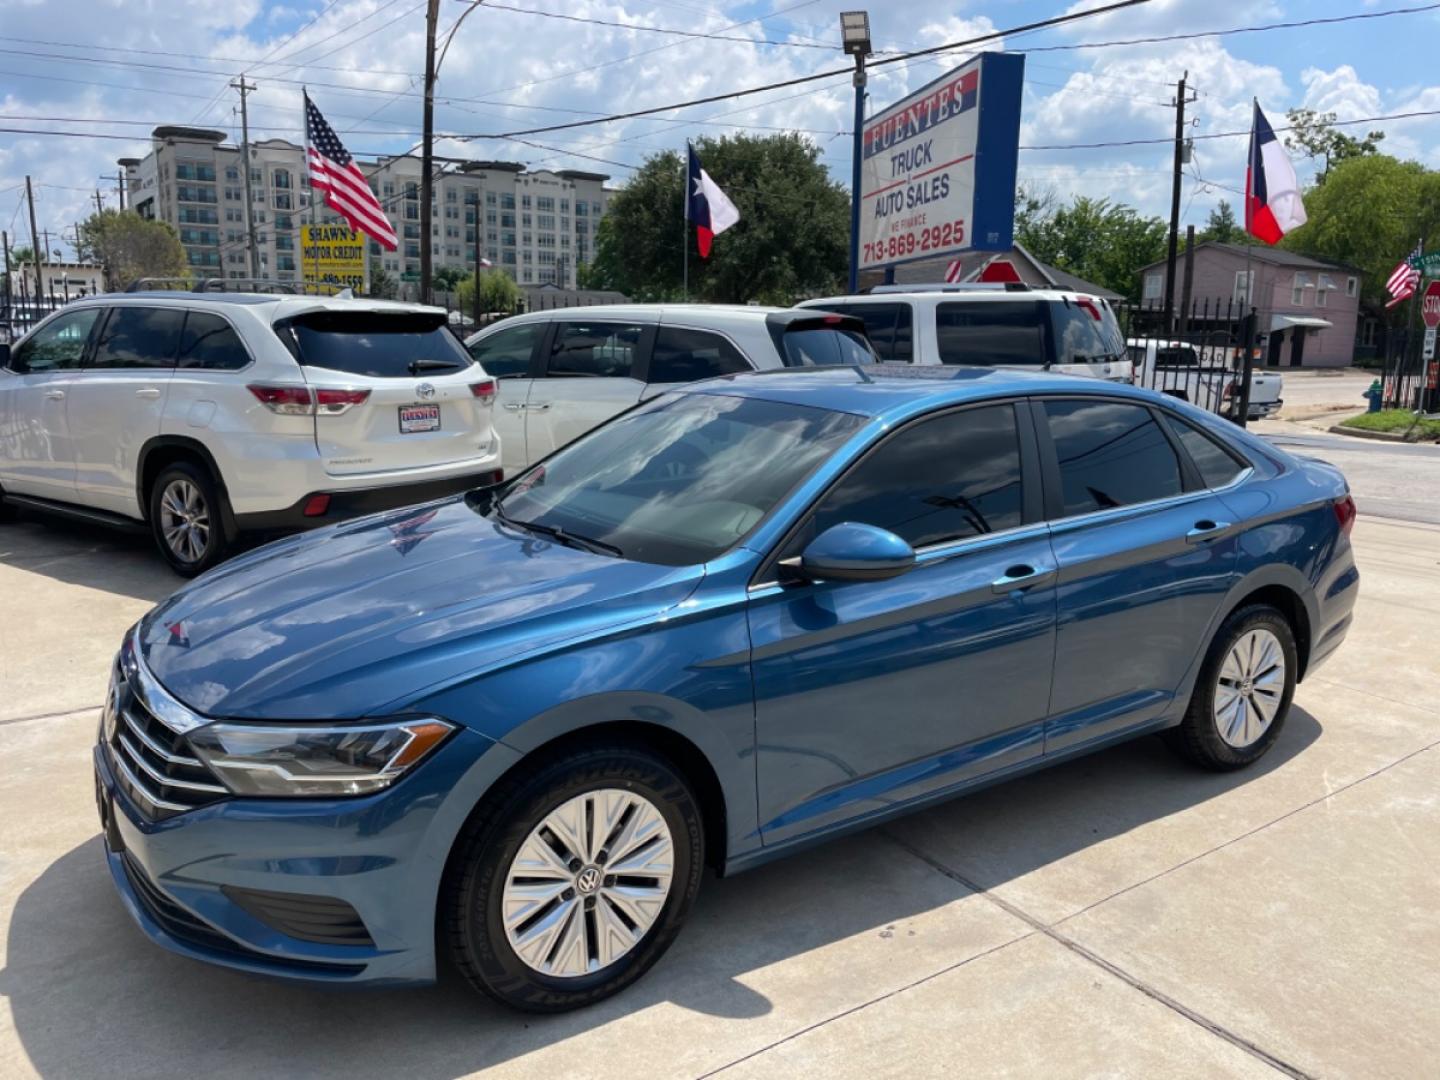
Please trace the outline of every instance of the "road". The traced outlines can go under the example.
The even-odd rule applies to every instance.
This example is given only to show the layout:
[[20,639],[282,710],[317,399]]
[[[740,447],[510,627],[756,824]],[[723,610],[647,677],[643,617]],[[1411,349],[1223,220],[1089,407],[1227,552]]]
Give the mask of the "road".
[[1271,434],[1281,446],[1333,460],[1347,470],[1363,511],[1353,536],[1363,584],[1351,636],[1337,656],[1300,686],[1284,737],[1256,769],[1221,776],[1186,768],[1154,738],[1119,746],[727,880],[706,879],[687,931],[651,974],[617,999],[567,1017],[519,1017],[473,997],[452,977],[421,991],[342,993],[273,984],[209,968],[158,950],[128,920],[103,867],[88,761],[109,662],[125,627],[178,584],[142,541],[36,522],[0,528],[0,1057],[6,1080],[262,1075],[451,1080],[461,1077],[781,1077],[1050,1076],[1414,1077],[1434,1075],[1440,1041],[1440,669],[1433,644],[1440,599],[1440,529],[1429,523],[1440,478],[1440,451],[1355,442],[1285,427]]
[[1375,373],[1352,369],[1341,369],[1337,371],[1293,370],[1285,368],[1271,369],[1282,375],[1284,380],[1282,417],[1292,418],[1318,414],[1328,411],[1360,411],[1366,407],[1366,402],[1362,395],[1374,379]]

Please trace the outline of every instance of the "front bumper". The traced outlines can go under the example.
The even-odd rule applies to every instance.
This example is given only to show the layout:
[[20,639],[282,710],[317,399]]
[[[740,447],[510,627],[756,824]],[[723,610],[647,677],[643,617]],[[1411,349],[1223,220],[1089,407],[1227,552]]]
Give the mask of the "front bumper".
[[[420,483],[354,489],[322,490],[307,493],[281,510],[235,514],[236,527],[242,532],[279,533],[316,528],[359,516],[420,504],[497,483],[502,479],[502,471],[497,467],[478,472]],[[324,512],[307,515],[306,510],[312,499],[321,495],[329,497]]]
[[[125,906],[150,940],[182,955],[238,970],[305,982],[376,985],[426,984],[435,978],[435,916],[441,878],[454,839],[480,796],[519,755],[464,728],[391,789],[370,796],[344,799],[227,799],[158,821],[149,820],[116,782],[108,751],[102,744],[93,751],[96,786],[110,874]],[[363,923],[369,944],[338,944],[302,939],[277,928],[231,898],[245,891],[340,900],[351,907]]]

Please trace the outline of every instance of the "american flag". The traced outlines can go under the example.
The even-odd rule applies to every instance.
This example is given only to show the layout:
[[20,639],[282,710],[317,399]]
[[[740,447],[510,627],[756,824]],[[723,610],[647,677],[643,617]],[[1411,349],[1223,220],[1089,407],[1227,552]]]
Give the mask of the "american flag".
[[392,252],[397,248],[397,235],[384,216],[381,206],[364,175],[307,94],[305,94],[307,164],[311,188],[325,192],[325,203],[340,214],[356,230],[364,233]]
[[1412,264],[1422,256],[1423,240],[1411,254],[1396,267],[1387,281],[1386,287],[1392,298],[1386,305],[1387,309],[1400,303],[1414,294],[1421,279],[1421,272]]

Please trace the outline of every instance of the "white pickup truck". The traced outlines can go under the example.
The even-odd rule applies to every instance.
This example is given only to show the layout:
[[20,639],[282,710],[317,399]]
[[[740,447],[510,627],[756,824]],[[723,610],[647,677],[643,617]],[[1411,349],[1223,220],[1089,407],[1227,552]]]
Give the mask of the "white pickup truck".
[[[1239,350],[1227,345],[1194,345],[1185,342],[1150,339],[1127,339],[1127,356],[1132,363],[1135,383],[1182,399],[1221,415],[1233,416],[1239,406],[1240,392]],[[1281,375],[1252,369],[1248,415],[1249,419],[1263,418],[1278,412],[1282,405],[1283,379]]]

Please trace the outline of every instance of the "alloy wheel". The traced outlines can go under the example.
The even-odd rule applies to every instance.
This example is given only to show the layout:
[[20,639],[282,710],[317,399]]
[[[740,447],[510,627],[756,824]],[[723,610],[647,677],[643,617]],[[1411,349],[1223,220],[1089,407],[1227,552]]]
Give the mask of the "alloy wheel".
[[502,917],[508,942],[520,960],[533,970],[550,977],[575,978],[604,970],[630,952],[645,936],[661,914],[670,892],[675,861],[671,832],[660,810],[645,798],[628,790],[605,788],[574,797],[548,813],[524,840],[506,874],[502,898]]
[[160,500],[160,522],[162,535],[168,548],[178,560],[188,563],[197,562],[202,558],[208,546],[210,537],[209,509],[197,485],[188,479],[178,478],[166,485]]
[[1231,647],[1221,667],[1214,695],[1213,715],[1220,738],[1231,747],[1243,749],[1257,742],[1276,719],[1285,692],[1286,680],[1286,663],[1284,650],[1276,634],[1263,627],[1257,627],[1242,634]]

